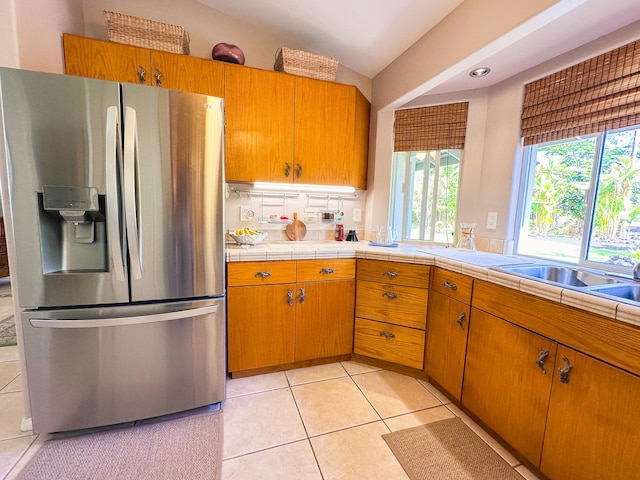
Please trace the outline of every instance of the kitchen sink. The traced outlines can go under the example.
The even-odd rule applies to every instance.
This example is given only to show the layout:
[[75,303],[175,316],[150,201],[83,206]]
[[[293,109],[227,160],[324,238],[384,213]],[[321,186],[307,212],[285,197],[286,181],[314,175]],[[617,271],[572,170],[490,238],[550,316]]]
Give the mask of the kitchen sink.
[[623,280],[601,273],[594,272],[578,268],[553,265],[518,265],[516,266],[507,266],[499,267],[500,270],[510,273],[540,280],[565,286],[578,287],[589,287],[599,285],[609,285],[623,283]]
[[592,292],[608,296],[640,302],[640,284],[636,283],[625,283],[618,285],[611,285],[594,287],[589,289]]

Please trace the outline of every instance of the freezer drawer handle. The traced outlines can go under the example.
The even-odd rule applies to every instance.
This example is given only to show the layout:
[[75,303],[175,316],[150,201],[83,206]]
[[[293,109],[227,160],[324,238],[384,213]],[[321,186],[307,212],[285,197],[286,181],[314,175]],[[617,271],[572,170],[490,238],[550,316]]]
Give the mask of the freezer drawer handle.
[[124,317],[73,320],[43,319],[34,318],[29,320],[30,324],[34,327],[39,328],[92,328],[109,327],[131,325],[168,321],[185,318],[188,318],[215,313],[218,309],[218,305],[210,305],[189,310],[185,310],[163,313],[147,315]]

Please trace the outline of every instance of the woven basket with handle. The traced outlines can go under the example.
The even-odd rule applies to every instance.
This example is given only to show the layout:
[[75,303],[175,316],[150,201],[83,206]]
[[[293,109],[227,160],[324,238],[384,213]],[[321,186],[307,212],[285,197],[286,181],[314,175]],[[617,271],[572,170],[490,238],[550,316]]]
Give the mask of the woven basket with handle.
[[109,40],[114,42],[164,51],[189,55],[189,36],[183,27],[109,11],[103,11]]
[[335,81],[338,64],[338,60],[321,55],[300,50],[296,50],[285,47],[277,49],[274,70],[307,77],[324,80]]

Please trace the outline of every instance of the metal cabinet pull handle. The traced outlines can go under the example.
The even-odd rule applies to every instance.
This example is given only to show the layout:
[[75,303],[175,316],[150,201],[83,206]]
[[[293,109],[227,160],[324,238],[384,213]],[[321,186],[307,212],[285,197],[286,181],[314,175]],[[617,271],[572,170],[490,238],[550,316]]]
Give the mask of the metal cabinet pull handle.
[[334,270],[330,268],[329,269],[325,268],[322,268],[319,273],[322,274],[330,274],[334,273]]
[[293,291],[291,290],[289,290],[287,294],[288,296],[288,302],[287,302],[289,306],[293,306]]
[[443,285],[445,288],[449,288],[453,290],[457,290],[457,288],[456,284],[450,282],[446,280],[445,280],[443,284]]
[[156,72],[154,76],[155,80],[155,85],[157,86],[161,86],[162,82],[161,77],[162,77],[162,73],[158,68],[154,68]]
[[255,273],[254,277],[259,277],[263,278],[263,279],[271,276],[271,274],[269,271],[263,272],[259,272],[261,271]]
[[146,82],[146,70],[144,67],[140,65],[137,72],[139,79],[139,83],[141,84],[145,84]]
[[302,303],[304,302],[306,297],[306,293],[304,289],[305,288],[300,288],[300,298],[299,302]]
[[386,340],[390,339],[395,338],[395,334],[389,332],[383,331],[381,331],[379,335],[385,337]]
[[289,163],[285,162],[286,167],[285,168],[285,177],[289,177],[291,173],[291,165]]
[[560,382],[566,384],[570,383],[569,382],[569,372],[572,370],[573,366],[567,358],[568,357],[563,357],[562,360],[564,361],[565,365],[557,370],[560,374]]
[[302,174],[302,166],[298,163],[296,163],[296,172],[297,178],[300,178]]
[[391,300],[391,299],[395,299],[397,298],[397,294],[392,293],[388,292],[385,292],[381,294],[383,295],[381,296],[386,297]]
[[390,278],[394,278],[398,276],[398,272],[386,271],[382,273]]
[[539,368],[542,374],[546,374],[545,364],[545,360],[548,356],[550,352],[546,349],[542,349],[539,353],[537,359],[535,363]]
[[466,314],[465,312],[461,312],[458,316],[456,322],[462,330],[464,330],[463,319],[465,318]]

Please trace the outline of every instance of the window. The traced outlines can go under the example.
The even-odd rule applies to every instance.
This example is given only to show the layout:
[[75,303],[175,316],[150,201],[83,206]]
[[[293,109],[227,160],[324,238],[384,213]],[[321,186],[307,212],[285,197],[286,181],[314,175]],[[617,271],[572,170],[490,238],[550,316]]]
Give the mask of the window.
[[394,152],[392,174],[390,217],[390,226],[393,237],[397,240],[420,240],[437,243],[452,243],[455,226],[461,158],[465,143],[468,107],[468,101],[450,104],[446,104],[400,110],[395,111],[394,136]]
[[446,150],[400,152],[394,153],[391,204],[391,227],[397,239],[405,240],[423,240],[436,243],[452,243],[455,226],[462,150],[452,149]]
[[516,248],[517,253],[611,270],[627,271],[640,260],[640,126],[626,128],[527,147],[526,161],[522,187],[521,208],[521,225]]

